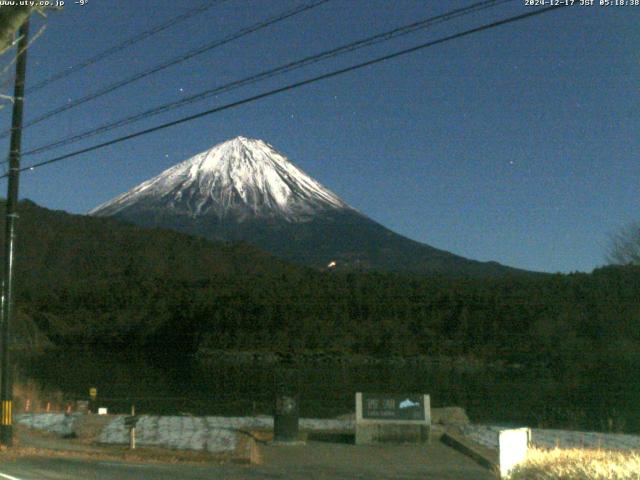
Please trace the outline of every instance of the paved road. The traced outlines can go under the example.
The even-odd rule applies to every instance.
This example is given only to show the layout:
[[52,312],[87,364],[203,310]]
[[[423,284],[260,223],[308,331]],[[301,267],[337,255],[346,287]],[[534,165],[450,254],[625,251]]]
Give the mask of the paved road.
[[263,460],[261,465],[239,465],[205,466],[145,464],[79,459],[41,458],[20,458],[14,461],[0,463],[0,479],[13,480],[170,480],[179,479],[190,480],[289,479],[293,480],[312,479],[398,479],[489,480],[495,478],[490,472],[456,451],[437,442],[427,446],[408,445],[370,446],[341,445],[318,442],[311,442],[305,446],[263,446],[261,450]]
[[21,458],[13,462],[0,464],[0,479],[13,480],[142,480],[150,479],[159,480],[170,480],[181,479],[188,480],[221,479],[247,479],[270,478],[257,476],[250,467],[207,467],[180,465],[157,465],[117,462],[70,459]]

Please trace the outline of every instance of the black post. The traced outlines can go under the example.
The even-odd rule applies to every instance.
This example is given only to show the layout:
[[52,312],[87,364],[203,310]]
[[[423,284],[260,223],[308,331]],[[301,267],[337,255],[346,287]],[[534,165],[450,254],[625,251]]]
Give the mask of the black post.
[[300,399],[299,392],[299,374],[293,363],[285,361],[283,365],[277,367],[275,373],[275,401],[274,424],[274,441],[286,443],[297,443],[299,440],[299,403]]
[[0,431],[0,443],[8,447],[12,446],[13,435],[12,420],[13,387],[9,359],[10,333],[9,329],[13,314],[13,274],[14,264],[18,193],[21,150],[21,140],[26,64],[29,23],[28,18],[20,28],[18,34],[20,38],[17,49],[16,74],[14,89],[14,98],[10,147],[5,227],[4,262],[4,267],[2,287],[0,327],[0,360],[1,364],[0,393],[1,408]]

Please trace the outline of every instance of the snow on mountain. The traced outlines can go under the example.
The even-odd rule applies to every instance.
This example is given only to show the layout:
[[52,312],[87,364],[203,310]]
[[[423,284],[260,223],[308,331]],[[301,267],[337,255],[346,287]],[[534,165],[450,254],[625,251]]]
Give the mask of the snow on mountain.
[[130,208],[143,205],[191,217],[214,216],[219,219],[240,221],[250,218],[278,218],[293,222],[305,222],[319,212],[335,210],[353,210],[335,194],[324,187],[293,164],[270,145],[261,140],[237,137],[220,144],[164,171],[159,175],[135,187],[131,190],[93,209],[88,214],[102,216],[115,215]]

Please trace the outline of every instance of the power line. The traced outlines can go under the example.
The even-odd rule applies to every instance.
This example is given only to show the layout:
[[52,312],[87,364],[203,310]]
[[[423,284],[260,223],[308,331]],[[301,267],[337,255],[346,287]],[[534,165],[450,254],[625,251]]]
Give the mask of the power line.
[[36,148],[26,152],[22,155],[32,155],[77,142],[150,117],[203,100],[212,96],[227,92],[279,75],[331,58],[406,35],[427,27],[509,2],[514,0],[485,0],[466,7],[454,10],[438,16],[432,17],[381,33],[300,59],[263,72],[210,89],[170,103],[161,105],[145,111],[62,139]]
[[108,57],[118,52],[144,40],[156,34],[204,12],[216,5],[228,0],[214,0],[200,6],[186,13],[173,18],[146,31],[129,38],[120,43],[100,52],[95,55],[68,68],[50,76],[39,82],[26,90],[28,94],[32,93],[54,82],[67,77]]
[[[237,32],[199,48],[190,51],[185,54],[166,61],[147,70],[111,84],[93,93],[84,96],[47,112],[26,123],[22,128],[25,129],[85,103],[96,99],[118,89],[190,59],[252,33],[299,14],[317,7],[332,0],[316,0],[314,2],[293,8],[279,14],[264,21],[256,23]],[[6,137],[10,132],[10,130],[6,130],[0,134],[0,138]]]
[[[100,149],[193,120],[272,96],[307,85],[331,78],[379,63],[470,35],[522,20],[565,7],[565,5],[555,5],[490,23],[409,48],[405,49],[370,60],[291,84],[218,107],[185,117],[111,140],[21,168],[21,171],[30,170],[71,158],[86,153]],[[0,178],[6,178],[8,174],[3,174]]]

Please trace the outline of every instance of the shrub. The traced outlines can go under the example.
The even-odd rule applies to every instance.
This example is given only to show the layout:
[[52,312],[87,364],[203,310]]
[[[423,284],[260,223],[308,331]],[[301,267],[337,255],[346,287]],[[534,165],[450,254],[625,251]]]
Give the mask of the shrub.
[[556,449],[550,450],[530,449],[527,460],[523,463],[515,467],[511,474],[511,480],[556,480],[560,479],[573,480],[623,480],[640,479],[640,455],[636,452],[628,452],[582,449]]

